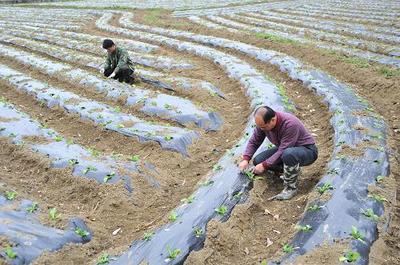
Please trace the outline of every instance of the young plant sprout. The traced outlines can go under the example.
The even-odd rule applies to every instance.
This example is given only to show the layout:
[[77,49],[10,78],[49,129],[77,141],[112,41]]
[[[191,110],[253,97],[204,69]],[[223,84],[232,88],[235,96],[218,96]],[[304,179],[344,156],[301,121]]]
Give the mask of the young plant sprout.
[[103,253],[98,259],[96,265],[101,265],[108,264],[110,260],[110,255],[107,253]]
[[357,261],[359,259],[360,255],[358,252],[349,251],[345,253],[344,256],[340,257],[339,260],[341,262],[349,262],[349,263]]
[[11,247],[7,247],[5,251],[5,253],[8,258],[13,260],[14,259],[18,256],[17,255],[13,250]]
[[120,124],[117,125],[117,128],[122,129],[120,128],[125,128],[125,125],[120,123]]
[[316,204],[313,205],[308,207],[307,209],[312,212],[314,212],[319,211],[322,207]]
[[352,226],[351,235],[353,238],[362,242],[364,242],[363,237],[364,239],[364,237],[358,229],[354,226]]
[[384,176],[380,175],[376,177],[376,180],[378,183],[382,183],[384,179]]
[[201,228],[197,227],[195,227],[194,230],[195,237],[197,238],[201,237],[204,233],[204,232]]
[[220,171],[224,168],[220,165],[214,165],[213,167],[213,171],[217,171],[215,172]]
[[100,152],[98,150],[91,148],[89,148],[88,151],[92,157],[98,157],[100,156]]
[[192,195],[187,198],[182,199],[181,202],[185,203],[190,204],[194,201],[195,197],[195,196]]
[[84,176],[85,175],[91,171],[97,171],[97,168],[93,166],[87,166],[83,172]]
[[226,214],[228,210],[227,206],[223,205],[215,209],[215,212],[219,214],[220,215],[224,215]]
[[167,245],[167,250],[169,255],[168,256],[169,259],[174,260],[181,252],[181,250],[179,249],[173,249],[173,250],[168,246]]
[[18,194],[14,191],[6,191],[5,194],[6,199],[11,201],[15,199],[17,195]]
[[206,181],[200,183],[201,186],[205,187],[210,186],[214,184],[214,181],[210,180],[206,180]]
[[331,183],[326,183],[322,186],[317,188],[317,190],[321,195],[325,193],[326,191],[334,189],[333,188],[333,187]]
[[243,194],[243,192],[241,191],[237,192],[233,195],[233,197],[234,199],[239,200]]
[[165,138],[164,139],[167,141],[169,141],[173,139],[173,136],[167,135],[163,137]]
[[170,110],[172,110],[172,105],[165,103],[167,104],[164,104],[165,109]]
[[73,166],[80,163],[78,161],[77,159],[69,159],[68,162],[69,166]]
[[307,225],[303,226],[301,225],[299,225],[295,228],[298,230],[304,232],[310,232],[312,230],[312,226],[311,225]]
[[249,171],[245,171],[244,174],[248,177],[250,181],[254,182],[255,180],[259,180],[263,179],[263,177],[255,175],[252,171],[248,170]]
[[144,232],[143,239],[145,241],[150,241],[154,235],[154,232],[146,232],[145,234]]
[[385,197],[375,194],[369,194],[368,197],[373,199],[377,201],[382,203],[384,202],[388,202],[388,201]]
[[66,142],[67,146],[69,146],[75,143],[74,142],[72,139],[67,139]]
[[74,231],[75,233],[76,234],[83,238],[89,236],[90,234],[89,232],[78,227],[76,227]]
[[57,136],[53,139],[57,142],[61,142],[63,139],[63,137],[61,136]]
[[38,203],[35,202],[33,203],[28,207],[27,206],[26,210],[28,213],[33,213],[38,210]]
[[132,162],[138,162],[140,159],[139,155],[132,155],[131,158],[130,156],[128,160]]
[[379,221],[380,217],[374,213],[372,209],[369,208],[369,209],[364,210],[362,213],[364,216],[371,220],[376,222]]
[[339,169],[337,168],[332,168],[328,170],[327,173],[329,175],[335,175],[339,174]]
[[114,108],[114,112],[118,112],[117,113],[121,112],[121,107],[118,106]]
[[60,214],[58,213],[56,208],[51,208],[49,211],[49,218],[54,221],[60,217]]
[[293,246],[289,245],[290,244],[285,244],[283,247],[283,252],[286,253],[292,253],[294,250]]
[[174,212],[171,212],[168,218],[171,222],[172,222],[176,221],[178,217],[176,213],[177,212],[172,211]]
[[112,172],[108,174],[103,178],[103,182],[106,183],[110,180],[115,176],[115,172]]

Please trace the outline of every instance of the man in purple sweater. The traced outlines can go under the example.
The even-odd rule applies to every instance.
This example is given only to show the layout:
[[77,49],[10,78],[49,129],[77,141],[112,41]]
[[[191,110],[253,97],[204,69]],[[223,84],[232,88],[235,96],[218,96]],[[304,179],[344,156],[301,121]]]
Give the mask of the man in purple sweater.
[[306,166],[311,164],[318,158],[318,151],[313,137],[298,118],[291,114],[282,112],[277,112],[266,106],[262,106],[255,110],[254,116],[256,125],[254,132],[249,141],[243,156],[243,160],[240,162],[239,167],[242,172],[248,168],[249,162],[266,137],[275,147],[262,152],[253,159],[254,168],[252,173],[261,174],[267,169],[284,174],[280,177],[284,180],[284,190],[280,193],[272,198],[282,200],[288,200],[295,196],[297,192],[297,186],[298,176],[300,172],[300,166]]

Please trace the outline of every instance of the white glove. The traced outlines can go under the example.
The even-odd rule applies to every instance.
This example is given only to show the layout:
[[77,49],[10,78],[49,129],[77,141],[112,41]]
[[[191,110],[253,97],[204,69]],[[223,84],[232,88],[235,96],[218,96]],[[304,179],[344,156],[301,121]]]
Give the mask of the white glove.
[[116,77],[114,76],[116,75],[114,71],[108,78],[111,78]]

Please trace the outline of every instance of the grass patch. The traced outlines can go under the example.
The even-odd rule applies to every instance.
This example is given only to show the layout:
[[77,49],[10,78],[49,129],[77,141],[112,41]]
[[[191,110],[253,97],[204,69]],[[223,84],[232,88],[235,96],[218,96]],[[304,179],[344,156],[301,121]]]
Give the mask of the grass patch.
[[371,66],[368,60],[362,58],[356,57],[354,57],[340,56],[340,60],[341,60],[347,63],[354,65],[359,68],[367,68]]
[[163,14],[165,13],[165,10],[161,8],[152,8],[154,9],[149,9],[147,13],[143,17],[143,21],[148,24],[154,24],[158,22]]
[[257,38],[264,39],[274,42],[278,43],[291,44],[297,44],[297,41],[290,39],[282,37],[281,37],[277,35],[269,33],[255,33],[255,35]]
[[379,73],[387,78],[394,77],[399,77],[400,75],[400,69],[396,69],[391,67],[383,66],[384,67],[380,67],[378,70]]

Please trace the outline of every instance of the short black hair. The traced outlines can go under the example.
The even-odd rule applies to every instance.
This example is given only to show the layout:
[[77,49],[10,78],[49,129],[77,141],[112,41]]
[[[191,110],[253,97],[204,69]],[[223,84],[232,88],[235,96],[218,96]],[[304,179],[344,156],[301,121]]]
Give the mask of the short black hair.
[[110,39],[104,39],[103,42],[102,47],[105,49],[107,49],[113,46],[114,45],[115,45],[113,41]]
[[264,123],[269,123],[273,117],[277,116],[276,115],[275,111],[271,108],[267,106],[260,106],[255,110],[254,115],[256,115],[261,109],[263,114],[262,116]]

